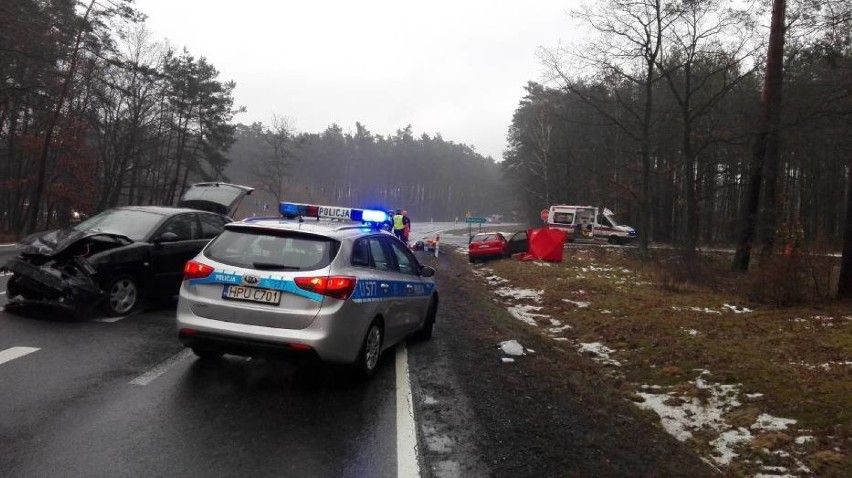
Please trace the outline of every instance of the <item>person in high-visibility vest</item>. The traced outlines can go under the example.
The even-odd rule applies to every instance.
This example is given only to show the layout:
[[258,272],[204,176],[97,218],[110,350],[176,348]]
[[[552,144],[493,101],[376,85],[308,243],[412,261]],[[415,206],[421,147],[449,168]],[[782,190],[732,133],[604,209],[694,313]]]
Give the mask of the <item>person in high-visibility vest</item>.
[[393,231],[397,238],[403,241],[403,236],[405,228],[404,217],[401,209],[397,209],[395,214],[393,217]]

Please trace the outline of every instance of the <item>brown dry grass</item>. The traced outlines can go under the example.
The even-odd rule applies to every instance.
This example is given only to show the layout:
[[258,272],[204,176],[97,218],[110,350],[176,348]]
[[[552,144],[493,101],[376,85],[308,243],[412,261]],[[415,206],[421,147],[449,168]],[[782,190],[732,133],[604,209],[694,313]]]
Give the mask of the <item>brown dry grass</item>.
[[[823,476],[841,476],[852,467],[852,332],[852,307],[830,300],[831,259],[807,258],[764,260],[762,268],[743,277],[728,272],[729,259],[723,255],[682,256],[679,252],[659,253],[649,259],[641,258],[628,248],[572,247],[566,250],[565,262],[547,267],[510,260],[495,261],[488,265],[497,275],[510,281],[513,287],[544,290],[542,304],[547,314],[572,327],[561,334],[571,340],[600,341],[618,352],[612,357],[622,363],[617,385],[629,399],[642,383],[673,386],[684,395],[698,396],[689,383],[702,370],[710,371],[715,382],[741,385],[742,395],[759,393],[763,396],[727,418],[732,425],[748,426],[759,412],[799,420],[795,428],[786,432],[816,436],[811,461]],[[752,445],[764,449],[784,448],[792,443],[777,433],[757,436]],[[738,313],[721,307],[725,304],[753,310],[747,313]],[[741,464],[730,467],[733,471],[752,469]],[[592,304],[584,308],[563,299]]]

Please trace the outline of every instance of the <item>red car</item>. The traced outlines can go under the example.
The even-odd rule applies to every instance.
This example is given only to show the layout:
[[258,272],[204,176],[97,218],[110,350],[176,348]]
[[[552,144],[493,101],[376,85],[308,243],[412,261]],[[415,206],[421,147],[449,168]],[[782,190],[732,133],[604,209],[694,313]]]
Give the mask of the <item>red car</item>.
[[520,231],[515,233],[493,232],[484,232],[475,234],[470,237],[468,249],[469,262],[473,263],[479,260],[507,257],[516,253],[528,251],[528,240],[526,231]]

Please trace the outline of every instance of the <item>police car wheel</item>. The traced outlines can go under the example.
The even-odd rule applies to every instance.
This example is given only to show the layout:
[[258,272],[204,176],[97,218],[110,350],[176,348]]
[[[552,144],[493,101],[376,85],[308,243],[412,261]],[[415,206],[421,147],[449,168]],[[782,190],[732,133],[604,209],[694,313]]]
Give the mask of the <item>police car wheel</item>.
[[610,236],[608,242],[612,245],[618,245],[619,243],[620,242],[618,237],[616,236]]
[[380,356],[383,338],[383,332],[380,324],[378,320],[374,319],[369,326],[366,334],[357,360],[354,365],[356,374],[364,378],[370,377],[375,373]]
[[431,339],[434,325],[437,313],[437,303],[434,298],[429,301],[429,307],[423,325],[420,330],[418,330],[414,337],[419,340],[427,340]]

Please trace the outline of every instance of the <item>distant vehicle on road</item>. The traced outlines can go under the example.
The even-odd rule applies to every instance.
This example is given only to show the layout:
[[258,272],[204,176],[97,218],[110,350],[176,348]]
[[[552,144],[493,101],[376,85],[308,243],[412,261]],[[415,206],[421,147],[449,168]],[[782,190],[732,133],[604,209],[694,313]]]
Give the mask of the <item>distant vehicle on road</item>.
[[101,306],[106,315],[119,316],[132,312],[144,296],[173,296],[178,292],[185,262],[193,257],[232,220],[227,214],[232,213],[243,196],[252,192],[252,188],[224,183],[199,183],[190,187],[183,196],[178,207],[130,206],[106,210],[67,229],[42,232],[23,238],[18,245],[17,256],[9,260],[1,267],[14,273],[7,283],[8,308],[36,305],[62,308],[77,313],[87,313],[95,306]]
[[528,240],[527,231],[519,231],[514,233],[496,232],[484,232],[475,234],[470,237],[468,248],[468,254],[469,262],[473,263],[477,261],[491,259],[507,257],[513,254],[528,251]]
[[563,229],[568,233],[568,242],[590,243],[628,244],[636,239],[636,230],[629,226],[620,225],[613,214],[609,209],[591,206],[553,205],[548,210],[546,223],[548,227]]
[[[362,376],[373,375],[382,352],[411,335],[430,339],[438,308],[438,291],[434,282],[435,269],[420,264],[406,244],[380,228],[385,219],[385,211],[281,203],[281,213],[288,218],[249,219],[232,223],[196,257],[186,265],[177,308],[178,339],[202,359],[216,358],[226,353],[245,355],[283,355],[351,365]],[[303,222],[304,217],[335,219]]]

